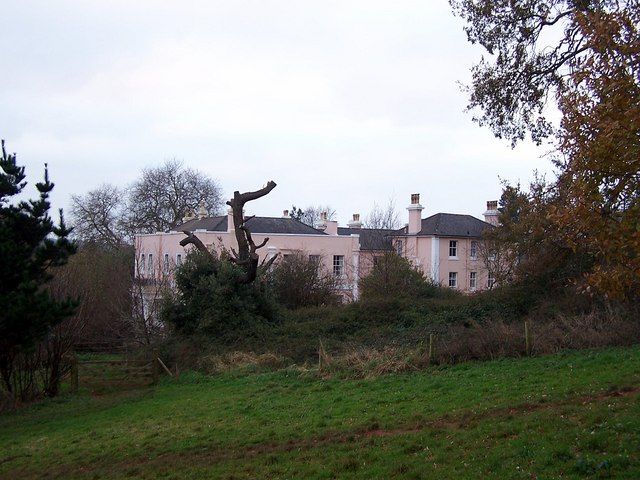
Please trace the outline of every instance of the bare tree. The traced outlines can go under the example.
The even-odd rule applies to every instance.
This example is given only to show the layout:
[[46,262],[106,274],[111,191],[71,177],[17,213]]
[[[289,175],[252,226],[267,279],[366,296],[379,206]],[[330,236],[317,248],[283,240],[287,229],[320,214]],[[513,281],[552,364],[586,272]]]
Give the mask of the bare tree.
[[132,238],[132,232],[128,230],[124,220],[126,204],[124,191],[115,186],[108,184],[103,185],[82,195],[72,195],[71,213],[74,230],[73,234],[83,243],[89,243],[111,247],[117,247],[125,243],[130,243]]
[[150,233],[169,230],[180,224],[186,215],[196,210],[202,202],[207,211],[213,216],[222,210],[222,195],[220,186],[216,181],[197,171],[189,168],[185,168],[181,162],[172,160],[159,167],[145,169],[142,173],[142,177],[134,183],[130,190],[127,209],[129,225],[138,233]]
[[322,214],[326,212],[327,215],[326,220],[333,220],[338,212],[329,205],[324,205],[309,206],[304,209],[299,208],[294,205],[291,210],[291,217],[309,226],[316,228],[324,221]]
[[399,213],[396,208],[394,200],[390,198],[386,206],[381,206],[375,203],[372,209],[367,216],[364,222],[363,227],[371,229],[395,230],[401,227],[401,225]]
[[[233,198],[226,202],[232,209],[235,236],[238,246],[238,251],[232,248],[229,260],[242,268],[244,272],[236,281],[241,284],[248,284],[253,282],[258,275],[259,257],[257,250],[265,246],[270,238],[265,238],[260,244],[256,245],[249,230],[245,224],[252,217],[244,218],[244,207],[247,202],[255,200],[266,195],[276,187],[276,182],[269,181],[265,187],[257,191],[241,193],[235,190]],[[181,247],[192,244],[199,250],[211,256],[214,266],[216,259],[199,238],[191,232],[183,231],[187,237],[180,242]],[[279,255],[264,260],[262,266],[266,271]]]
[[131,187],[119,188],[109,184],[105,184],[82,195],[72,195],[72,220],[75,236],[83,243],[89,243],[112,248],[132,244],[135,233],[151,233],[168,230],[180,224],[185,216],[194,211],[202,204],[211,215],[221,212],[223,204],[219,185],[216,181],[194,170],[184,167],[180,162],[170,161],[159,167],[144,170],[140,178]]
[[516,268],[519,262],[517,255],[511,245],[505,244],[490,238],[485,238],[478,242],[478,253],[487,271],[488,278],[487,281],[487,288],[492,290],[495,286],[507,284],[513,282]]

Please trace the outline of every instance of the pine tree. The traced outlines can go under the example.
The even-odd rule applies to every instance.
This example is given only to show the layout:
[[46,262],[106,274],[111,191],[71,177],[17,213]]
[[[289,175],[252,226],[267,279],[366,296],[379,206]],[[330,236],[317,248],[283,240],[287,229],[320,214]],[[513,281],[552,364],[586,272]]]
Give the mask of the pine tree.
[[16,154],[7,155],[3,140],[0,161],[0,375],[3,385],[9,393],[15,392],[12,380],[16,355],[29,352],[37,343],[45,338],[51,328],[73,313],[75,302],[71,300],[59,301],[53,299],[44,287],[52,277],[51,268],[63,265],[76,250],[75,244],[68,238],[71,230],[65,226],[61,209],[59,222],[56,226],[49,216],[50,203],[49,195],[55,185],[49,181],[46,163],[44,181],[35,184],[39,194],[39,199],[18,201],[14,199],[26,187],[24,167],[16,165]]

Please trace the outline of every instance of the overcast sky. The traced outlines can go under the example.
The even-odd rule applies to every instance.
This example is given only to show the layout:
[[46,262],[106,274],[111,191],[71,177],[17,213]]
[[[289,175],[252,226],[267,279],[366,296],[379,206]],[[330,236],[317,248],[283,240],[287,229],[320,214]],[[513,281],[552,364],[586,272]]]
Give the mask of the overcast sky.
[[426,214],[441,212],[482,214],[485,201],[500,197],[499,178],[528,183],[535,168],[545,173],[551,170],[543,151],[526,143],[512,150],[507,142],[495,139],[487,128],[478,127],[464,111],[466,99],[457,82],[467,83],[471,66],[483,52],[467,43],[460,19],[454,18],[446,0],[396,1],[180,1],[29,1],[3,1],[0,38],[3,66],[0,78],[0,135],[26,168],[31,183],[41,176],[43,163],[48,162],[55,187],[54,206],[68,207],[71,194],[83,193],[105,182],[123,186],[135,179],[143,168],[174,158],[217,179],[228,196],[234,190],[254,190],[273,178],[279,186],[267,197],[251,204],[248,213],[277,216],[292,205],[330,204],[337,210],[340,223],[346,222],[355,211],[365,215],[375,201],[383,205],[392,197],[405,218],[410,193],[421,193]]

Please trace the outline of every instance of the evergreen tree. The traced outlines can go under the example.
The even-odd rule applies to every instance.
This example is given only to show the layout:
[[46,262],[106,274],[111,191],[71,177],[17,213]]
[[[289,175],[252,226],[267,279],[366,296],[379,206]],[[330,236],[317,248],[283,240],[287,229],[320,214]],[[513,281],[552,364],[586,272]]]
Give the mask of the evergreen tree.
[[0,374],[4,387],[11,393],[15,392],[12,380],[15,356],[27,352],[46,336],[52,327],[59,323],[72,313],[75,303],[71,300],[55,301],[44,287],[51,278],[51,267],[62,266],[77,248],[68,238],[70,231],[65,225],[61,209],[59,222],[56,226],[48,214],[50,208],[49,195],[55,185],[49,181],[46,164],[44,182],[35,183],[40,196],[37,200],[10,201],[22,192],[26,185],[24,168],[16,165],[16,155],[7,155],[2,140],[2,154],[0,160]]

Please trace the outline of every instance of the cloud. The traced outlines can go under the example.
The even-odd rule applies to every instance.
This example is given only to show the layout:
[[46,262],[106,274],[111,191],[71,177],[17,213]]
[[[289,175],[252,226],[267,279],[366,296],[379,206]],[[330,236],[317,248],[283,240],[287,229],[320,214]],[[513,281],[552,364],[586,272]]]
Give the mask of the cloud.
[[11,74],[0,79],[0,102],[3,106],[0,134],[35,173],[46,160],[57,182],[55,204],[66,206],[71,193],[81,193],[104,182],[124,184],[137,177],[141,168],[175,157],[219,180],[227,191],[256,187],[273,177],[280,187],[254,207],[257,213],[275,215],[292,204],[330,203],[337,209],[341,221],[395,195],[400,207],[411,192],[420,191],[431,209],[478,214],[483,201],[499,195],[498,176],[526,181],[534,168],[549,169],[548,163],[536,158],[542,152],[527,143],[514,151],[471,122],[469,115],[462,112],[466,101],[455,81],[468,79],[470,66],[480,52],[467,43],[459,22],[451,15],[447,2],[302,2],[286,1],[188,2],[107,2],[16,2],[7,8],[0,37],[5,65],[12,65]]

